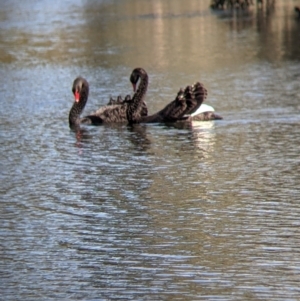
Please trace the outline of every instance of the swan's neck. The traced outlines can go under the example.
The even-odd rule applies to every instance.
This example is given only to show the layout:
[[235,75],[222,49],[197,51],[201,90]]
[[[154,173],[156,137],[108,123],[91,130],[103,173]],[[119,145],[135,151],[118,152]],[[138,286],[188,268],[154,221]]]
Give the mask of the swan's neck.
[[147,91],[148,83],[148,74],[144,74],[140,76],[140,83],[137,90],[130,101],[128,103],[126,113],[129,124],[136,123],[141,115],[140,113],[145,95]]
[[69,126],[72,127],[76,126],[80,124],[80,116],[86,104],[88,97],[88,91],[83,91],[85,90],[81,91],[79,101],[77,102],[75,101],[70,111],[69,116]]

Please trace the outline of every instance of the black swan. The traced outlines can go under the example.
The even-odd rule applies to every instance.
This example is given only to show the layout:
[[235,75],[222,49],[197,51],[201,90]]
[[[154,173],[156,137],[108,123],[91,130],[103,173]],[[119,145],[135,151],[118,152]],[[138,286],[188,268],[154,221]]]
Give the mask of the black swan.
[[[223,117],[215,113],[215,109],[213,107],[203,103],[202,102],[207,95],[207,91],[202,84],[197,83],[195,87],[192,88],[188,86],[185,91],[181,90],[178,93],[177,98],[162,110],[150,116],[145,115],[141,117],[128,117],[129,123],[139,123],[162,122],[173,122],[176,120],[184,120],[205,121],[223,119]],[[143,99],[143,103],[148,84],[148,76],[146,72],[143,68],[137,68],[132,71],[130,78],[133,88],[134,93],[135,91],[138,80],[140,79],[141,91],[136,91],[132,99],[128,94],[124,100],[119,96],[117,100],[111,99],[111,104],[125,102],[129,103],[134,101],[133,98],[139,99]],[[184,106],[188,106],[192,105],[194,109],[188,113],[188,111],[184,111]],[[132,109],[137,116],[139,116],[139,112],[133,106]],[[198,97],[196,101],[191,105],[191,97],[195,98]],[[202,94],[202,98],[198,99]],[[174,109],[174,113],[170,111]]]
[[[81,124],[100,125],[104,123],[126,123],[127,119],[126,114],[127,102],[130,98],[130,95],[126,96],[125,101],[119,96],[116,102],[111,99],[107,106],[100,107],[98,110],[91,114],[82,118],[80,116],[86,104],[88,99],[89,89],[89,85],[87,81],[83,77],[78,77],[73,81],[72,91],[74,95],[75,99],[74,103],[70,111],[69,116],[69,123],[70,127],[74,127]],[[147,107],[145,102],[141,102],[141,108],[140,113],[142,116],[147,115],[148,112]]]
[[[209,106],[210,110],[209,112],[197,112],[201,105],[207,94],[207,91],[202,84],[198,82],[191,86],[187,86],[184,90],[180,89],[175,99],[160,111],[152,115],[144,116],[141,115],[141,110],[148,84],[148,76],[145,70],[141,68],[135,68],[132,72],[130,79],[135,93],[132,98],[129,98],[125,101],[128,103],[127,110],[127,117],[129,124],[138,123],[154,123],[173,122],[185,120],[202,120],[221,119],[221,117],[213,113],[214,109]],[[136,91],[136,85],[140,79],[140,82]]]

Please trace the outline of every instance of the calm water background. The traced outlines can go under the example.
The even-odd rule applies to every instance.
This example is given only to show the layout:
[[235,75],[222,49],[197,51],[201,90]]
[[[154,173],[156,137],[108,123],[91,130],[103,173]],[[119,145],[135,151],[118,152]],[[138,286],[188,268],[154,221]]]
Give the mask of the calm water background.
[[[293,10],[300,1],[276,0],[275,4],[243,11],[211,12],[208,0],[163,1],[159,0],[95,1],[20,1],[1,1],[0,23],[1,127],[1,208],[0,291],[2,300],[300,300],[300,23]],[[199,80],[207,87],[209,95],[207,101],[224,117],[224,121],[195,123],[183,128],[155,125],[85,127],[76,133],[68,129],[68,113],[73,101],[71,90],[72,80],[80,74],[90,82],[90,98],[85,111],[89,113],[108,101],[109,97],[130,93],[129,75],[136,66],[144,67],[149,72],[150,84],[147,99],[150,112],[157,110],[173,99],[179,88]]]

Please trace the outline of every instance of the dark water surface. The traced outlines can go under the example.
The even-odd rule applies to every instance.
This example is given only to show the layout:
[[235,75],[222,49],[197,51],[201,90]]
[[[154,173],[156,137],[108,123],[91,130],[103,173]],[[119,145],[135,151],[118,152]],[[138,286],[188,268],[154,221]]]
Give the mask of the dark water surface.
[[[18,1],[10,0],[1,2],[0,23],[1,126],[0,279],[1,300],[293,300],[300,300],[300,23],[293,11],[299,1],[286,0],[268,1],[270,5],[243,11],[210,11],[208,0],[166,1],[129,0],[125,1]],[[90,112],[108,101],[109,97],[130,93],[129,75],[136,66],[144,67],[151,76],[147,99],[150,113],[157,110],[174,98],[179,88],[199,80],[207,87],[209,95],[206,102],[214,107],[225,119],[217,122],[200,122],[182,127],[154,125],[84,127],[78,132],[69,131],[68,113],[73,101],[71,90],[72,80],[80,74],[90,82],[90,98],[85,113]]]

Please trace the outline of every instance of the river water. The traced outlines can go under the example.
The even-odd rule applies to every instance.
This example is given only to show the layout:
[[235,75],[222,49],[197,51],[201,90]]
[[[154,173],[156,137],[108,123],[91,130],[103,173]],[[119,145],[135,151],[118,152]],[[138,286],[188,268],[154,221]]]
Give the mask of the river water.
[[[300,300],[300,25],[293,8],[300,1],[286,0],[268,1],[261,7],[254,6],[245,11],[239,10],[210,11],[208,0],[199,1],[193,0],[62,1],[4,0],[1,4],[0,22],[1,126],[1,209],[0,292],[4,300]],[[150,79],[147,100],[150,113],[156,111],[173,99],[179,88],[200,80],[208,90],[207,102],[225,119],[213,122],[199,122],[178,127],[169,125],[109,125],[97,127],[83,127],[75,133],[68,128],[68,113],[73,101],[71,86],[75,76],[82,75],[90,82],[90,97],[85,112],[89,113],[107,102],[110,96],[130,94],[129,74],[137,66],[147,69]]]

